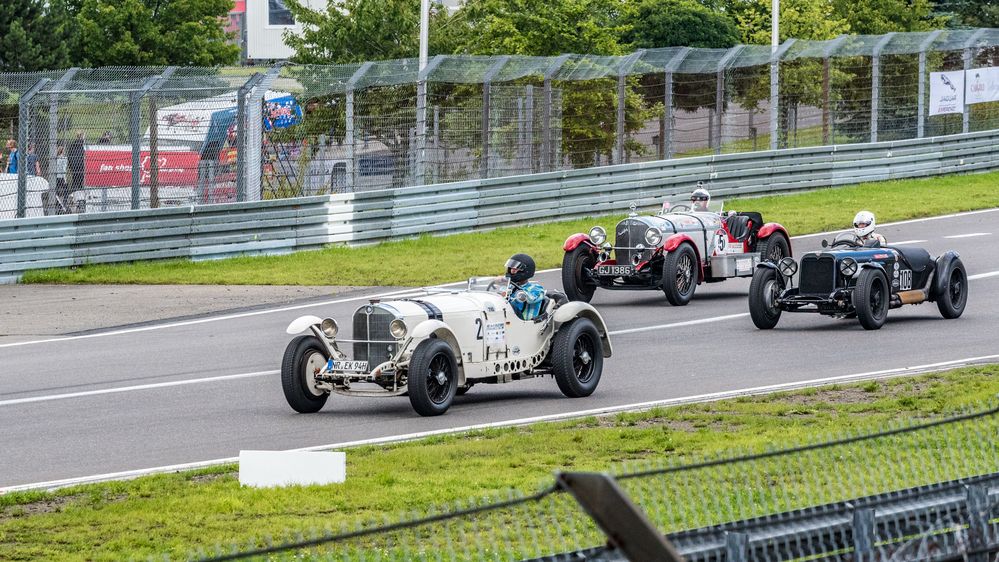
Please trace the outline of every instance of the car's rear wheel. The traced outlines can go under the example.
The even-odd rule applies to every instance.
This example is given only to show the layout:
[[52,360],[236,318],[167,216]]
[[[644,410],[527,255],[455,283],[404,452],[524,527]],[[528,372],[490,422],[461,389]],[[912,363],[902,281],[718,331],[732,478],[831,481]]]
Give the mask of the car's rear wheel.
[[749,291],[749,307],[751,318],[758,329],[772,329],[778,324],[782,311],[777,305],[777,300],[780,294],[780,285],[777,271],[769,267],[760,267],[754,272]]
[[596,263],[597,257],[587,244],[582,244],[569,252],[565,253],[561,271],[562,281],[565,294],[569,300],[576,301],[589,302],[592,298],[596,287],[583,270],[592,270]]
[[315,336],[303,335],[293,339],[287,346],[282,360],[281,373],[282,388],[288,404],[298,413],[316,413],[326,404],[329,393],[318,388],[316,377],[323,369],[328,359],[327,353],[323,345]]
[[862,270],[858,278],[853,294],[853,303],[860,324],[867,330],[875,330],[881,328],[885,323],[889,307],[890,295],[884,275],[876,269],[867,268]]
[[444,414],[450,406],[457,391],[458,372],[456,360],[451,346],[444,341],[436,338],[431,338],[420,343],[413,352],[409,367],[407,384],[410,401],[415,411],[424,416],[434,416]]
[[603,351],[599,333],[593,322],[586,318],[580,317],[567,324],[563,325],[553,339],[550,362],[557,385],[565,396],[572,398],[589,396],[595,391],[602,373]]
[[761,261],[769,261],[773,263],[778,263],[785,257],[790,256],[790,245],[786,237],[779,232],[775,232],[767,238],[759,243],[761,257]]
[[959,318],[963,313],[967,302],[968,292],[967,275],[963,264],[959,258],[954,260],[947,283],[944,287],[942,294],[937,297],[937,305],[940,312],[943,317],[949,319]]
[[689,303],[695,291],[697,283],[698,272],[697,255],[689,243],[683,243],[673,251],[668,253],[664,261],[663,268],[662,288],[669,303],[675,306],[682,306]]

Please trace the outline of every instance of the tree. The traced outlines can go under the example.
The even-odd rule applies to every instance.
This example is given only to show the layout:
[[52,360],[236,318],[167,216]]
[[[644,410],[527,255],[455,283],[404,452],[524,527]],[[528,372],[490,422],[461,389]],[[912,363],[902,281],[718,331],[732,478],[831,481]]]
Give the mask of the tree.
[[936,15],[947,19],[948,26],[959,28],[999,28],[999,0],[935,0],[933,4]]
[[944,19],[932,16],[933,5],[930,0],[867,0],[858,3],[853,0],[833,0],[835,12],[848,24],[851,32],[859,34],[884,34],[890,32],[900,32],[923,31],[944,26]]
[[[826,40],[851,31],[848,21],[834,9],[833,4],[827,0],[782,0],[780,4],[780,42],[790,38],[818,40]],[[741,42],[747,44],[771,44],[771,2],[767,0],[728,0],[724,10],[735,19],[741,35]]]
[[739,43],[740,37],[739,30],[732,19],[724,13],[713,11],[702,5],[689,0],[644,0],[625,19],[630,29],[624,36],[624,40],[637,48],[654,48],[676,46],[686,46],[698,48],[729,48]]
[[234,63],[238,60],[239,47],[231,42],[223,27],[223,19],[232,8],[232,0],[119,0],[113,3],[102,0],[80,0],[75,12],[79,33],[79,45],[74,62],[80,66],[182,65],[211,66]]
[[64,68],[68,66],[70,49],[66,34],[68,30],[66,13],[62,1],[47,2],[43,0],[3,0],[0,4],[0,42],[0,71],[32,71]]

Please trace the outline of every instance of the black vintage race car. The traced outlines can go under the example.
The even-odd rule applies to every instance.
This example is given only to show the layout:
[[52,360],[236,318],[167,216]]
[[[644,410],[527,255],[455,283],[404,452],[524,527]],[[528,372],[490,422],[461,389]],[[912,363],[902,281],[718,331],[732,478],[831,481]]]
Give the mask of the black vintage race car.
[[856,317],[866,330],[879,329],[886,321],[888,310],[907,304],[935,302],[944,318],[957,318],[963,313],[968,297],[967,272],[957,252],[949,251],[934,259],[924,248],[909,246],[881,246],[876,240],[863,243],[851,231],[837,235],[831,244],[823,240],[823,250],[806,253],[801,257],[798,287],[790,286],[799,265],[790,256],[777,262],[760,262],[752,278],[749,295],[750,314],[755,325],[762,330],[776,327],[782,312],[812,312],[840,318]]

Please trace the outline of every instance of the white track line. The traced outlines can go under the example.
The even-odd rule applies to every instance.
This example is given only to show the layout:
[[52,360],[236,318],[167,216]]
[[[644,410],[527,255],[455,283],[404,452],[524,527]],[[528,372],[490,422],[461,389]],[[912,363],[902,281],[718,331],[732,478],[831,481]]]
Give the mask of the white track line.
[[[861,373],[747,388],[661,400],[628,404],[571,412],[472,425],[461,427],[414,433],[402,435],[336,443],[295,449],[299,451],[316,451],[395,443],[437,436],[487,429],[526,425],[541,422],[561,421],[584,417],[605,415],[628,411],[639,411],[698,402],[709,402],[738,397],[764,394],[839,383],[907,376],[955,368],[969,364],[999,361],[999,355],[986,355],[927,364]],[[175,472],[238,462],[238,457],[218,459],[96,475],[4,487],[0,487],[0,494],[30,490],[51,490],[70,486],[108,481],[129,479],[152,474]]]
[[987,236],[991,235],[993,233],[983,232],[976,233],[971,233],[965,234],[944,236],[943,238],[948,239],[956,239],[976,237]]
[[[0,348],[24,346],[38,344],[118,335],[164,329],[247,317],[296,310],[341,303],[358,301],[417,292],[420,288],[411,288],[384,293],[367,295],[308,304],[288,306],[220,316],[202,318],[193,320],[160,324],[74,336],[69,336],[0,344]],[[940,220],[994,212],[999,212],[999,208],[990,209],[900,221],[880,225],[885,226],[899,225],[936,220]],[[836,230],[791,237],[794,239],[801,239],[834,234],[845,230]],[[464,284],[465,280],[437,286],[451,286]],[[560,270],[556,268],[540,271],[536,273],[546,273]]]
[[927,240],[906,240],[904,241],[892,241],[891,240],[890,245],[898,245],[913,244],[927,242]]
[[697,325],[716,322],[749,316],[749,313],[738,313],[729,315],[693,320],[674,323],[657,325],[635,328],[609,331],[609,335],[621,335],[649,331],[660,330]]
[[968,276],[968,280],[973,280],[992,277],[999,276],[999,271],[994,271],[988,272]]

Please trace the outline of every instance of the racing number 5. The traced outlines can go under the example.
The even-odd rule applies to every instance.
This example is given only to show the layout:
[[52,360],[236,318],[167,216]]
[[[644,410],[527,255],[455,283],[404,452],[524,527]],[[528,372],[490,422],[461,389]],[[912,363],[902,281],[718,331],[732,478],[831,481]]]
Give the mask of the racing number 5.
[[483,322],[481,318],[475,318],[475,322],[477,329],[476,340],[483,340]]

